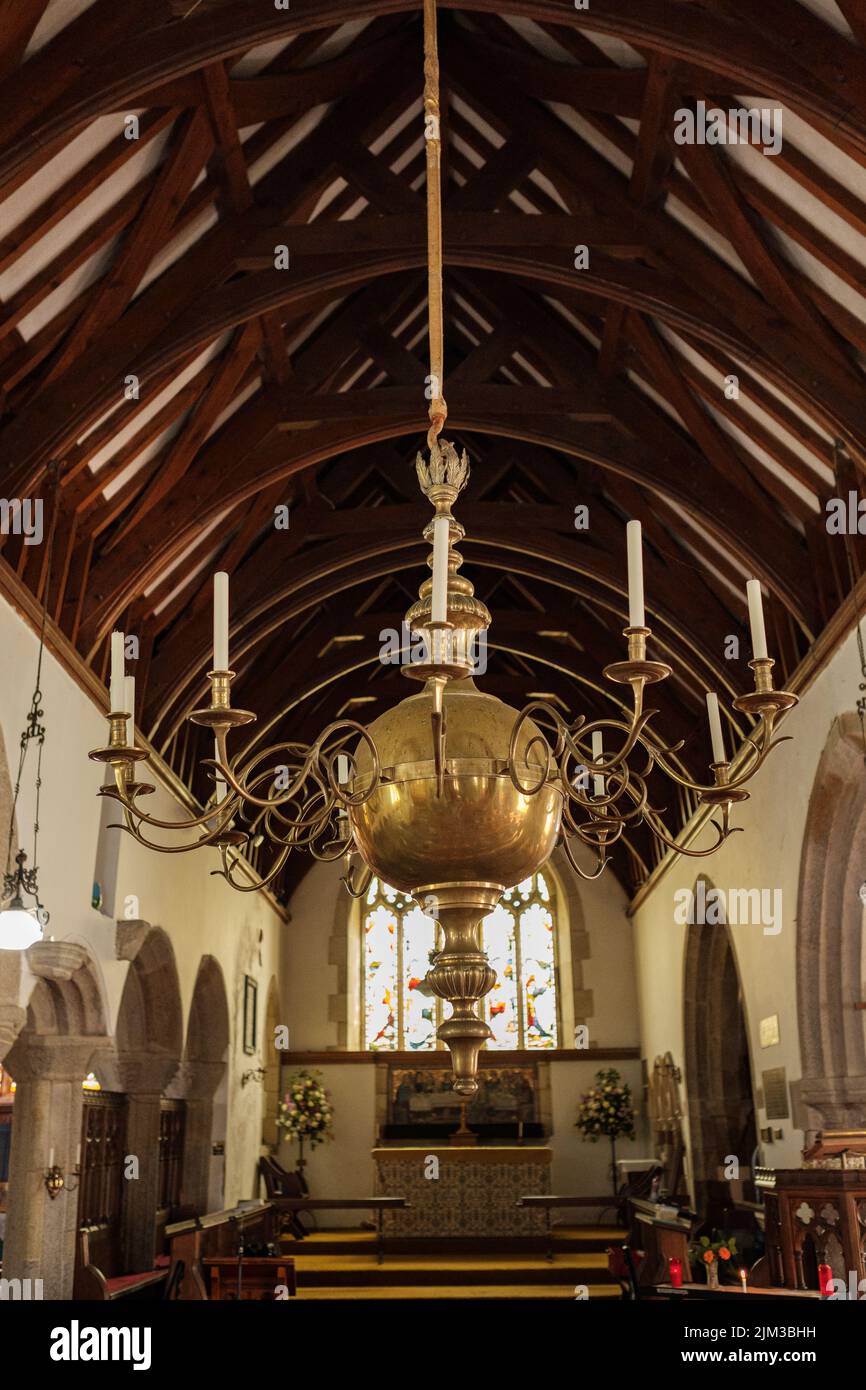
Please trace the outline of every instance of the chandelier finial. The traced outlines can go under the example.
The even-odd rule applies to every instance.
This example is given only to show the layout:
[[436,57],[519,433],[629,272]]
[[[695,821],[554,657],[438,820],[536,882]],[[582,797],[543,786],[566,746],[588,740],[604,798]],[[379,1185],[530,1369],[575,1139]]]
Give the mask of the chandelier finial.
[[459,456],[455,447],[448,441],[437,438],[431,443],[429,464],[425,463],[420,451],[416,457],[416,470],[421,490],[434,506],[446,500],[450,506],[467,484],[470,474],[469,458],[465,450]]

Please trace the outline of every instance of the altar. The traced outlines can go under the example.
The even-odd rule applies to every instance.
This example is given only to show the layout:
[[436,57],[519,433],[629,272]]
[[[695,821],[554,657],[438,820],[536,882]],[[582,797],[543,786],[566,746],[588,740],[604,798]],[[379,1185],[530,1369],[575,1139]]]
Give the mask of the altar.
[[545,1233],[545,1212],[517,1208],[520,1196],[550,1194],[551,1148],[529,1146],[443,1147],[431,1146],[376,1148],[372,1151],[376,1172],[376,1196],[405,1196],[409,1208],[384,1214],[384,1234],[390,1237],[543,1237]]

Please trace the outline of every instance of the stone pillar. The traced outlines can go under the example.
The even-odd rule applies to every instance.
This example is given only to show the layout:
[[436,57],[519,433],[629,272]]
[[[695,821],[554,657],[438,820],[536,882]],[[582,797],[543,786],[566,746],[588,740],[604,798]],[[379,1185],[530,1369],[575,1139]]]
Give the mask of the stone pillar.
[[[15,1101],[3,1275],[10,1279],[42,1279],[44,1299],[71,1299],[76,1255],[78,1198],[77,1179],[73,1179],[81,1133],[83,1096],[80,1084],[99,1041],[93,1037],[62,1037],[35,1035],[19,1039],[12,1054],[10,1068],[17,1084]],[[45,1187],[44,1177],[53,1147],[54,1161],[72,1181],[75,1191],[64,1190],[52,1200]]]
[[135,1157],[138,1162],[138,1177],[125,1178],[121,1234],[124,1268],[131,1273],[152,1269],[155,1257],[156,1219],[159,1185],[159,1147],[160,1101],[166,1086],[177,1068],[177,1061],[160,1054],[143,1053],[137,1054],[126,1053],[119,1056],[120,1073],[128,1101],[125,1157]]
[[185,1101],[185,1124],[181,1202],[184,1207],[191,1206],[196,1213],[203,1214],[209,1210],[209,1195],[212,1155],[214,1097],[225,1070],[225,1063],[197,1061],[186,1064],[184,1071],[184,1085],[181,1094]]

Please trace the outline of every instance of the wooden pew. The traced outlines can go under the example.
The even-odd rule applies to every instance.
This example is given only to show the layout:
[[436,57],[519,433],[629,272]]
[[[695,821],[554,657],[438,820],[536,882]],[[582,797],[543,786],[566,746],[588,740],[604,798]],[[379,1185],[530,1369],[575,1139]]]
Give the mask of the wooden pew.
[[129,1298],[140,1299],[158,1299],[162,1297],[169,1275],[169,1262],[166,1258],[150,1271],[122,1274],[117,1273],[114,1232],[107,1226],[82,1227],[79,1233],[79,1257],[73,1289],[73,1298],[77,1300],[98,1301],[110,1301]]
[[294,1263],[290,1258],[269,1256],[244,1258],[240,1261],[234,1257],[204,1257],[202,1262],[210,1289],[209,1297],[215,1301],[238,1300],[252,1300],[273,1301],[276,1287],[286,1288],[290,1296],[295,1296],[297,1289]]
[[[268,1202],[257,1202],[200,1216],[166,1226],[166,1237],[170,1245],[172,1296],[184,1301],[209,1300],[212,1296],[207,1270],[219,1266],[219,1291],[229,1297],[227,1268],[237,1269],[240,1238],[247,1249],[274,1243],[278,1237],[278,1221],[273,1205]],[[250,1254],[241,1262],[253,1278],[253,1269],[261,1271],[265,1260],[271,1265],[270,1286],[285,1284],[294,1292],[294,1266],[292,1261],[280,1256],[266,1257]],[[285,1272],[285,1278],[277,1278],[280,1268]]]

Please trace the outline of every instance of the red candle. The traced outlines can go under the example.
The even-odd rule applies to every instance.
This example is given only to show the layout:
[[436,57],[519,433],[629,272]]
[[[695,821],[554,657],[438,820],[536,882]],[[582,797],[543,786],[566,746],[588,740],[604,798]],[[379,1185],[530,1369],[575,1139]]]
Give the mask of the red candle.
[[832,1270],[828,1264],[819,1264],[818,1268],[819,1282],[819,1286],[822,1297],[828,1298],[834,1294],[834,1284]]
[[683,1268],[681,1260],[672,1256],[669,1260],[670,1282],[673,1287],[678,1288],[682,1287],[683,1283]]

